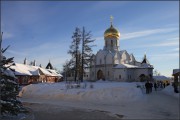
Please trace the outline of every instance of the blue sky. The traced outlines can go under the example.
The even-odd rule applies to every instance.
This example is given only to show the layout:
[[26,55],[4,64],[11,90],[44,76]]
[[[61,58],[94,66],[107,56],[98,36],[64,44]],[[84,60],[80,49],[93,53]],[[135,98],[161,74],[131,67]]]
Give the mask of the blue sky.
[[131,1],[103,1],[91,1],[87,2],[79,1],[71,2],[73,1],[37,1],[39,2],[31,1],[3,1],[1,5],[1,31],[3,31],[3,45],[4,49],[7,45],[11,46],[5,54],[8,58],[14,56],[14,62],[22,63],[25,57],[26,57],[29,62],[36,60],[38,65],[41,64],[45,67],[50,60],[53,66],[61,70],[64,62],[71,57],[67,53],[72,40],[71,37],[76,27],[81,27],[85,26],[86,30],[92,32],[93,38],[97,40],[93,43],[98,45],[92,49],[95,54],[99,49],[103,49],[104,43],[103,35],[105,30],[110,26],[110,16],[114,16],[113,25],[121,32],[120,43],[120,50],[127,50],[128,53],[133,53],[137,61],[141,61],[146,51],[149,61],[162,75],[171,76],[172,70],[179,67],[179,3],[174,1],[173,2],[163,1],[155,2],[157,1],[146,1],[148,2],[138,1],[133,2]]

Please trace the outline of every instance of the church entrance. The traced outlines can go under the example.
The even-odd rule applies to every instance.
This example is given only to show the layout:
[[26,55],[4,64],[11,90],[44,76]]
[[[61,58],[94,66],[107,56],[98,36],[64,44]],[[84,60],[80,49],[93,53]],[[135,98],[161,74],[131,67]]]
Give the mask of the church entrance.
[[97,74],[97,78],[98,80],[103,79],[104,79],[104,76],[102,70],[98,70]]
[[144,74],[142,74],[138,77],[140,78],[140,82],[144,82],[146,78]]

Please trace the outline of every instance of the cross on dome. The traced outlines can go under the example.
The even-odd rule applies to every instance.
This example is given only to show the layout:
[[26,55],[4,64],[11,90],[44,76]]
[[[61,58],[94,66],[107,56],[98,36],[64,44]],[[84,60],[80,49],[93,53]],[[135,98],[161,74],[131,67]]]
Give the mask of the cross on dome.
[[114,18],[111,14],[110,18],[111,26]]

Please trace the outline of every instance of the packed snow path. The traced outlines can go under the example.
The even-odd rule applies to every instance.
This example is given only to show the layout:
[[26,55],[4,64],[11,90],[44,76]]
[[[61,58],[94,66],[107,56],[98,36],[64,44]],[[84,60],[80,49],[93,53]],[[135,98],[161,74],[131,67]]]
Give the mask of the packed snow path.
[[[127,102],[123,101],[119,102],[120,103],[117,102],[113,104],[111,100],[111,103],[99,101],[93,102],[85,100],[83,101],[76,101],[78,100],[73,101],[72,99],[68,100],[69,99],[65,99],[59,100],[61,99],[56,99],[37,97],[37,96],[33,98],[30,96],[22,97],[21,100],[25,102],[32,103],[37,103],[57,106],[57,108],[61,108],[72,107],[77,109],[101,111],[106,111],[107,113],[111,113],[112,116],[120,116],[122,117],[118,119],[179,119],[179,98],[175,97],[165,94],[162,89],[162,91],[158,91],[156,92],[154,91],[150,94],[142,94],[142,97],[138,94],[140,96],[139,99],[133,100],[132,101],[127,99]],[[133,95],[133,94],[129,97],[123,96],[130,99],[131,99]],[[102,100],[106,101],[106,99]],[[140,93],[142,93],[141,90]],[[130,91],[133,92],[135,91]],[[42,109],[43,111],[43,106]]]

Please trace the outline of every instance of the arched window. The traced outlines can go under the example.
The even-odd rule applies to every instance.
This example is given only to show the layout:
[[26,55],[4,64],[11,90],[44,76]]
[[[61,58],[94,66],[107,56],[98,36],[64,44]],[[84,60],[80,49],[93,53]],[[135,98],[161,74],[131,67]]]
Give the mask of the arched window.
[[111,47],[113,47],[113,40],[111,40]]

